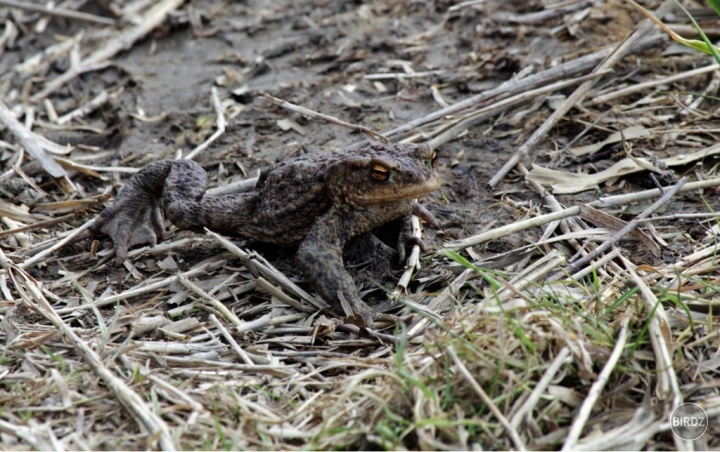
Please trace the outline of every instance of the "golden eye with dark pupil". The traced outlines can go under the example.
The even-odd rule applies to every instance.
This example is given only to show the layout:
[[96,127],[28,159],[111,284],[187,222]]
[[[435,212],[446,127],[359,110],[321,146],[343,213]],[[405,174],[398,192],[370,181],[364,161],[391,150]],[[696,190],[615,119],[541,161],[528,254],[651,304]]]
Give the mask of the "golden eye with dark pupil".
[[381,165],[373,165],[371,169],[371,177],[378,181],[387,181],[390,179],[391,171],[387,168]]

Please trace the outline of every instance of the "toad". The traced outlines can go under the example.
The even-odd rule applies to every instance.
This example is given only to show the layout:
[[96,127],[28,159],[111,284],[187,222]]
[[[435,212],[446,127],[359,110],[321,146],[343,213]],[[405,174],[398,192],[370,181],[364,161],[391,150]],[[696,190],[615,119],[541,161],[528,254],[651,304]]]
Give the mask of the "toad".
[[[296,257],[298,267],[320,296],[340,313],[359,315],[366,325],[371,325],[375,313],[361,298],[358,289],[343,264],[343,249],[350,239],[365,234],[382,225],[400,219],[407,223],[412,212],[431,224],[436,223],[431,214],[413,199],[432,193],[441,185],[436,154],[428,145],[406,144],[388,144],[373,142],[356,150],[343,150],[293,158],[279,163],[262,172],[253,191],[205,198],[207,175],[200,165],[190,160],[164,160],[153,163],[131,177],[119,193],[113,205],[105,209],[90,227],[93,234],[104,233],[113,239],[118,267],[126,259],[129,248],[135,245],[154,244],[164,236],[164,217],[179,229],[200,230],[206,228],[219,233],[282,246],[299,245]],[[408,236],[406,226],[401,233],[399,249],[402,255]]]

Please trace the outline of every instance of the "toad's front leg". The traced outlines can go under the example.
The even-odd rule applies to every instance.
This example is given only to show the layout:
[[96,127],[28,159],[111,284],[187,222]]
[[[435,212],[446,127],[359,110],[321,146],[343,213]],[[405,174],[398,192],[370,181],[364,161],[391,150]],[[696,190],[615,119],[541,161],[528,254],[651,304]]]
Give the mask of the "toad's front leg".
[[[350,275],[345,268],[342,257],[342,247],[337,245],[319,240],[309,235],[302,243],[298,249],[297,258],[298,265],[320,296],[330,304],[339,313],[344,313],[348,316],[359,315],[362,319],[366,326],[373,326],[374,311],[361,299],[359,292]],[[343,307],[343,300],[347,302],[350,312]]]
[[[406,208],[397,203],[394,209],[377,208],[363,209],[352,209],[334,208],[318,219],[298,249],[297,258],[298,265],[320,296],[331,304],[335,310],[349,316],[355,314],[359,315],[367,326],[372,326],[376,312],[362,301],[358,289],[344,266],[342,255],[345,244],[352,238],[369,231],[379,225],[395,219],[396,217],[409,214],[412,208],[408,203]],[[348,312],[343,306],[345,301],[352,312]]]

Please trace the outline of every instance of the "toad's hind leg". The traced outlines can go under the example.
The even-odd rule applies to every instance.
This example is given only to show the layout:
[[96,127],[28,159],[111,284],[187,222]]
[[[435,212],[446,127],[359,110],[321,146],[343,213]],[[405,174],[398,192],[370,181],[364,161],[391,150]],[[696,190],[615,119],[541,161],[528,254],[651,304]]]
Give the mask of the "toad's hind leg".
[[135,245],[146,244],[153,244],[164,237],[164,215],[179,229],[201,230],[205,227],[223,233],[232,233],[247,220],[253,211],[253,204],[257,197],[255,193],[243,193],[204,199],[207,183],[207,175],[200,165],[190,160],[164,160],[152,164],[143,169],[128,180],[111,207],[106,208],[90,227],[93,233],[106,233],[113,239],[116,256],[116,264],[120,265],[125,259],[129,248]]
[[118,195],[113,205],[105,209],[89,229],[95,233],[105,233],[113,240],[117,265],[121,264],[127,256],[129,248],[136,245],[153,244],[164,238],[165,232],[163,221],[166,213],[171,222],[180,228],[189,229],[200,227],[197,216],[198,207],[207,187],[207,176],[201,166],[191,160],[161,160],[146,167],[129,179]]
[[168,160],[153,163],[131,177],[119,193],[112,206],[108,207],[98,216],[90,227],[90,231],[95,234],[104,233],[110,236],[113,241],[116,254],[116,265],[120,265],[125,260],[129,248],[135,245],[154,243],[163,239],[164,235],[162,200],[162,194],[165,181],[173,166],[173,162]]

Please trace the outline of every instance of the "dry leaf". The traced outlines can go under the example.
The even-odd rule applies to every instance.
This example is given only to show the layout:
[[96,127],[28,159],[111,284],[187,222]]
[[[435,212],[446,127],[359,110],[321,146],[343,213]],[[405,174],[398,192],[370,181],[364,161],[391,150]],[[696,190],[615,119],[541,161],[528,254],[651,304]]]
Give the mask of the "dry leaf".
[[[550,186],[553,194],[566,194],[577,193],[587,190],[593,189],[603,182],[611,179],[645,170],[643,167],[656,167],[650,160],[643,158],[625,158],[605,170],[594,174],[576,173],[546,168],[539,165],[534,165],[528,176],[528,180],[538,183],[544,186]],[[690,154],[682,154],[664,159],[659,161],[670,167],[684,165],[697,161],[709,156],[720,154],[720,145],[716,145]]]
[[646,128],[640,125],[636,125],[614,133],[604,140],[600,142],[585,146],[582,146],[570,149],[568,152],[576,157],[594,153],[598,151],[607,145],[649,136],[652,134]]
[[[613,231],[619,231],[627,225],[627,222],[589,206],[585,205],[581,205],[580,208],[582,218],[599,227],[604,227]],[[654,241],[640,230],[636,228],[629,232],[629,234],[641,241],[656,257],[660,256],[660,248]]]

